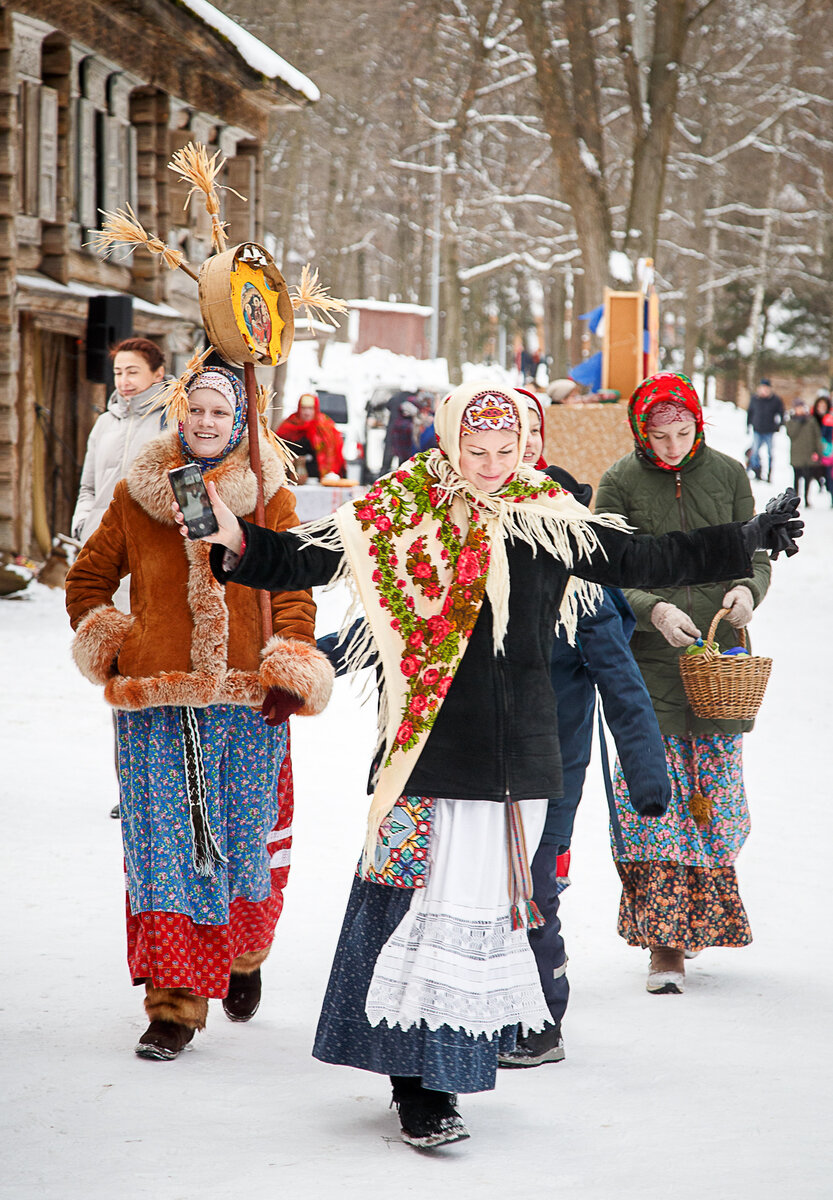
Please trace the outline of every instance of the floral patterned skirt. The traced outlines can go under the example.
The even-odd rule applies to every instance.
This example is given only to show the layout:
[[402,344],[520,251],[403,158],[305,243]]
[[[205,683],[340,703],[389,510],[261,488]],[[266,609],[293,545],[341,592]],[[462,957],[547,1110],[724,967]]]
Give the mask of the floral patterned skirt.
[[241,953],[269,948],[282,907],[290,857],[293,790],[287,726],[265,727],[258,712],[240,706],[217,706],[196,710],[205,769],[210,824],[227,864],[218,864],[212,877],[198,875],[194,869],[177,708],[167,707],[118,713],[121,822],[125,856],[128,963],[133,983],[149,982],[156,987],[187,988],[206,998],[226,996],[231,963]]
[[616,862],[622,886],[617,932],[632,946],[661,946],[697,952],[711,946],[740,947],[751,942],[752,936],[747,917],[739,894],[735,869],[731,867],[709,869],[672,862]]
[[[627,787],[618,760],[614,775],[614,797],[625,850],[617,851],[614,844],[614,857],[627,862],[671,862],[712,869],[733,864],[749,833],[750,822],[742,774],[742,735],[716,735],[691,739],[670,736],[663,738],[672,797],[667,813],[663,818],[642,818],[635,813],[629,802]],[[712,804],[712,817],[704,827],[695,823],[689,810],[689,801],[695,789],[693,746],[696,751],[700,791]]]

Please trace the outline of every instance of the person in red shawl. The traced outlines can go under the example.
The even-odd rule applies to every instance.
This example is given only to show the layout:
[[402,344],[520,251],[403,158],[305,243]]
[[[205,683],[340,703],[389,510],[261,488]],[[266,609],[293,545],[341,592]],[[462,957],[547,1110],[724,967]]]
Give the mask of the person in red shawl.
[[343,452],[343,439],[331,418],[321,413],[318,397],[311,393],[304,393],[299,399],[297,411],[281,423],[276,432],[278,437],[292,443],[300,448],[299,453],[305,457],[308,476],[314,478],[341,477],[345,476],[345,462]]

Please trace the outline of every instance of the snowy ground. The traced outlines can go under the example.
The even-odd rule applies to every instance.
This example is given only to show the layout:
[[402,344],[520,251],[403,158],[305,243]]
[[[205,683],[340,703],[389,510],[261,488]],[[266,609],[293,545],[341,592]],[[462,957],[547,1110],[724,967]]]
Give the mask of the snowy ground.
[[[833,663],[828,617],[833,578],[833,510],[822,500],[810,510],[801,554],[776,564],[772,589],[754,624],[755,646],[776,662],[757,730],[746,741],[746,775],[754,832],[739,861],[739,877],[756,940],[747,950],[711,950],[690,964],[684,997],[653,997],[644,992],[645,955],[616,938],[617,879],[606,844],[606,810],[598,766],[591,769],[574,841],[573,884],[562,903],[573,993],[565,1027],[567,1061],[531,1071],[500,1073],[496,1092],[463,1099],[472,1140],[424,1157],[400,1143],[384,1078],[314,1062],[310,1045],[365,817],[364,781],[372,740],[372,707],[358,710],[348,686],[340,683],[329,710],[318,719],[293,721],[297,802],[292,874],[258,1016],[248,1025],[229,1024],[216,1001],[194,1051],[169,1064],[139,1061],[131,1049],[143,1027],[140,991],[131,989],[125,967],[119,827],[106,816],[115,799],[110,716],[97,693],[71,666],[61,595],[36,586],[19,599],[0,601],[1,712],[4,918],[1,949],[6,974],[0,1001],[4,1072],[0,1197],[192,1200],[199,1196],[360,1197],[376,1190],[417,1197],[500,1197],[538,1190],[576,1200],[661,1196],[806,1200],[831,1196],[831,982],[829,865],[833,815],[830,745]],[[745,445],[742,414],[712,407],[710,443],[739,455]],[[756,485],[759,502],[789,481],[784,434],[779,437],[774,485]],[[339,596],[321,597],[321,632],[338,621]]]

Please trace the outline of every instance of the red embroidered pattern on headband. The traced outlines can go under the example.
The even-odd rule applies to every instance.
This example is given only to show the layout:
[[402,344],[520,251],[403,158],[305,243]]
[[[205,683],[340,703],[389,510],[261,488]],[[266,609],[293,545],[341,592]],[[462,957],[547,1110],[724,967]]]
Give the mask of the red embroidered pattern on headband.
[[519,431],[520,425],[517,409],[509,397],[489,392],[484,392],[476,395],[467,405],[461,420],[461,435],[494,430],[504,430]]

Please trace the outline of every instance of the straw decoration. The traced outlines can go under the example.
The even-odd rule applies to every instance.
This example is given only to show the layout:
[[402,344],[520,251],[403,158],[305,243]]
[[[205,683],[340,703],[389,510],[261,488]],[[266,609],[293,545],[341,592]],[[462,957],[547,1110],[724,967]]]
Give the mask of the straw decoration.
[[274,399],[274,389],[260,383],[257,388],[257,408],[263,433],[277,454],[289,478],[297,483],[297,475],[295,465],[295,456],[285,441],[279,438],[268,422],[267,413],[271,406]]
[[184,254],[179,250],[166,245],[161,239],[147,232],[141,224],[130,204],[126,203],[124,208],[113,211],[99,210],[104,220],[101,229],[94,232],[89,244],[100,254],[107,255],[117,246],[143,246],[152,253],[160,256],[168,269],[183,269],[194,278],[198,278],[187,266]]
[[164,409],[166,413],[166,421],[168,425],[179,424],[187,419],[189,411],[187,388],[194,374],[198,372],[206,359],[213,351],[214,347],[210,345],[204,350],[196,350],[178,379],[173,381],[158,393],[153,404],[153,409]]
[[308,319],[312,320],[316,316],[338,328],[338,323],[331,314],[336,313],[342,314],[348,311],[346,303],[340,299],[330,296],[328,289],[318,283],[319,272],[317,268],[313,273],[309,263],[303,267],[300,282],[294,293],[289,293],[293,310],[305,309]]
[[225,231],[228,223],[220,220],[220,206],[218,190],[229,190],[245,202],[247,198],[228,185],[218,185],[215,180],[225,164],[225,159],[218,161],[220,150],[216,151],[210,159],[203,143],[189,143],[173,155],[167,167],[191,185],[182,208],[187,209],[194,192],[203,193],[206,211],[211,219],[211,245],[219,252],[224,250],[228,237]]

